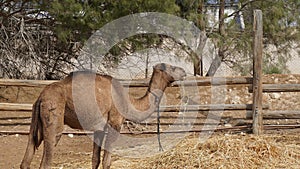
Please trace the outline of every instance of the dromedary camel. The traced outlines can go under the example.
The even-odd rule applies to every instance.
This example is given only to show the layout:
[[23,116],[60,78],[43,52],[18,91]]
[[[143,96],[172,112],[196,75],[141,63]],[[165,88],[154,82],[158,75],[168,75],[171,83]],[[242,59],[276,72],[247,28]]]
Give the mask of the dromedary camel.
[[[40,168],[50,168],[53,155],[53,150],[62,135],[64,124],[66,124],[73,128],[78,129],[90,130],[94,132],[94,140],[92,160],[92,169],[98,168],[100,161],[100,154],[102,142],[105,135],[105,129],[107,132],[103,161],[103,169],[110,168],[111,160],[111,152],[109,150],[111,143],[115,141],[115,134],[111,134],[116,131],[119,133],[125,118],[137,122],[143,121],[153,113],[159,104],[164,91],[169,84],[177,80],[181,80],[187,75],[182,68],[162,63],[153,67],[153,72],[147,92],[143,97],[137,99],[126,95],[120,82],[109,76],[96,74],[84,71],[72,73],[64,79],[58,82],[46,86],[33,106],[32,119],[27,149],[21,164],[21,168],[29,168],[35,152],[44,139],[44,146],[43,155]],[[90,87],[91,79],[94,80],[94,91],[96,107],[90,103],[89,96],[85,97],[86,90]],[[84,98],[79,101],[75,101],[76,97]],[[72,83],[76,78],[79,83]],[[79,91],[75,92],[79,95],[74,94],[74,88]],[[75,106],[75,103],[80,105]]]

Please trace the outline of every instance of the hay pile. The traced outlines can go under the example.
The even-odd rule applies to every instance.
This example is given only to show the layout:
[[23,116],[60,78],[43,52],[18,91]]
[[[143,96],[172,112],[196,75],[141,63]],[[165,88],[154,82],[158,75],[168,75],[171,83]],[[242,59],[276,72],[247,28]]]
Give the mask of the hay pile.
[[262,136],[244,135],[220,135],[218,136],[214,136],[203,143],[199,143],[198,138],[194,138],[186,139],[180,143],[177,147],[162,154],[149,158],[143,159],[137,163],[135,163],[129,168],[150,168],[154,169],[161,168],[165,169],[182,168],[300,168],[300,136],[290,135],[285,136],[279,135],[266,135]]

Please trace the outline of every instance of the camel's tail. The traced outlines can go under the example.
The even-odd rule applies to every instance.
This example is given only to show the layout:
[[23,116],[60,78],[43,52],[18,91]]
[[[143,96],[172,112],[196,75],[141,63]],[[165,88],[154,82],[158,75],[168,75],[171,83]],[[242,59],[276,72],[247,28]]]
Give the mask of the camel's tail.
[[35,149],[37,149],[41,143],[43,139],[42,136],[43,136],[42,133],[43,130],[42,123],[40,116],[40,111],[41,101],[42,100],[38,99],[33,106],[32,113],[32,119],[30,129],[30,137],[32,137],[34,144]]

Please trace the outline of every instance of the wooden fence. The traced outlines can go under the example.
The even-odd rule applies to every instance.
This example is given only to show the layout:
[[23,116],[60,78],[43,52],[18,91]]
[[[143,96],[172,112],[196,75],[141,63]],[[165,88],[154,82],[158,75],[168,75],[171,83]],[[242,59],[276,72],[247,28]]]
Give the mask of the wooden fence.
[[[161,118],[164,119],[174,119],[178,118],[178,113],[175,112],[199,112],[201,115],[201,112],[214,111],[218,112],[227,111],[239,111],[237,110],[247,111],[246,116],[247,119],[253,119],[253,104],[208,104],[206,105],[184,105],[186,106],[176,105],[162,106],[160,110],[163,110]],[[189,86],[193,85],[202,86],[225,85],[227,86],[236,85],[248,86],[250,92],[252,92],[253,81],[252,77],[223,77],[225,78],[217,77],[196,77],[198,78],[188,79],[182,82],[175,83],[170,87]],[[56,81],[23,80],[22,80],[2,79],[0,81],[0,86],[28,87],[43,87]],[[300,92],[300,84],[267,84],[267,79],[262,78],[262,86],[263,92]],[[300,119],[300,112],[296,110],[292,111],[269,111],[269,105],[262,105],[262,109],[264,110],[263,117],[270,119]],[[0,104],[0,111],[26,111],[28,112],[32,110],[32,104],[1,103]],[[147,87],[149,80],[132,80],[128,81],[124,80],[121,80],[122,86],[135,88],[140,87]],[[225,127],[214,129],[217,130],[243,130],[251,128],[248,123],[247,125],[231,127]],[[277,127],[282,128],[290,127],[292,128],[300,126],[295,124],[296,125],[290,125],[276,126],[272,125],[264,126],[265,129]],[[23,134],[27,134],[28,131],[7,131],[0,131],[0,133],[10,134],[14,133]],[[188,131],[166,131],[170,133],[175,132],[193,132],[204,131],[197,129],[192,129]],[[166,122],[161,125],[186,125],[184,124],[175,124],[168,122]],[[154,134],[154,131],[144,131],[140,133],[147,134]],[[186,116],[186,118],[194,119],[198,117],[190,116],[192,117]],[[84,132],[70,132],[76,134],[84,134]],[[204,125],[204,123],[195,123],[195,125]],[[148,125],[155,125],[153,122],[145,124]],[[131,134],[126,132],[123,134]]]

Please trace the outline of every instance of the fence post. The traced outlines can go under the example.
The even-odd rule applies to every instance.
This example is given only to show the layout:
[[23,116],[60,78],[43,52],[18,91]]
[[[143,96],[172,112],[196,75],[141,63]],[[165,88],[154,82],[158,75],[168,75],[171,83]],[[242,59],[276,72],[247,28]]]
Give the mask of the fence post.
[[257,135],[258,135],[263,133],[263,126],[262,105],[262,66],[263,36],[263,28],[262,15],[262,11],[260,10],[254,10],[253,14],[254,18],[253,23],[253,34],[254,38],[253,43],[253,110],[252,108],[253,114],[253,133]]

